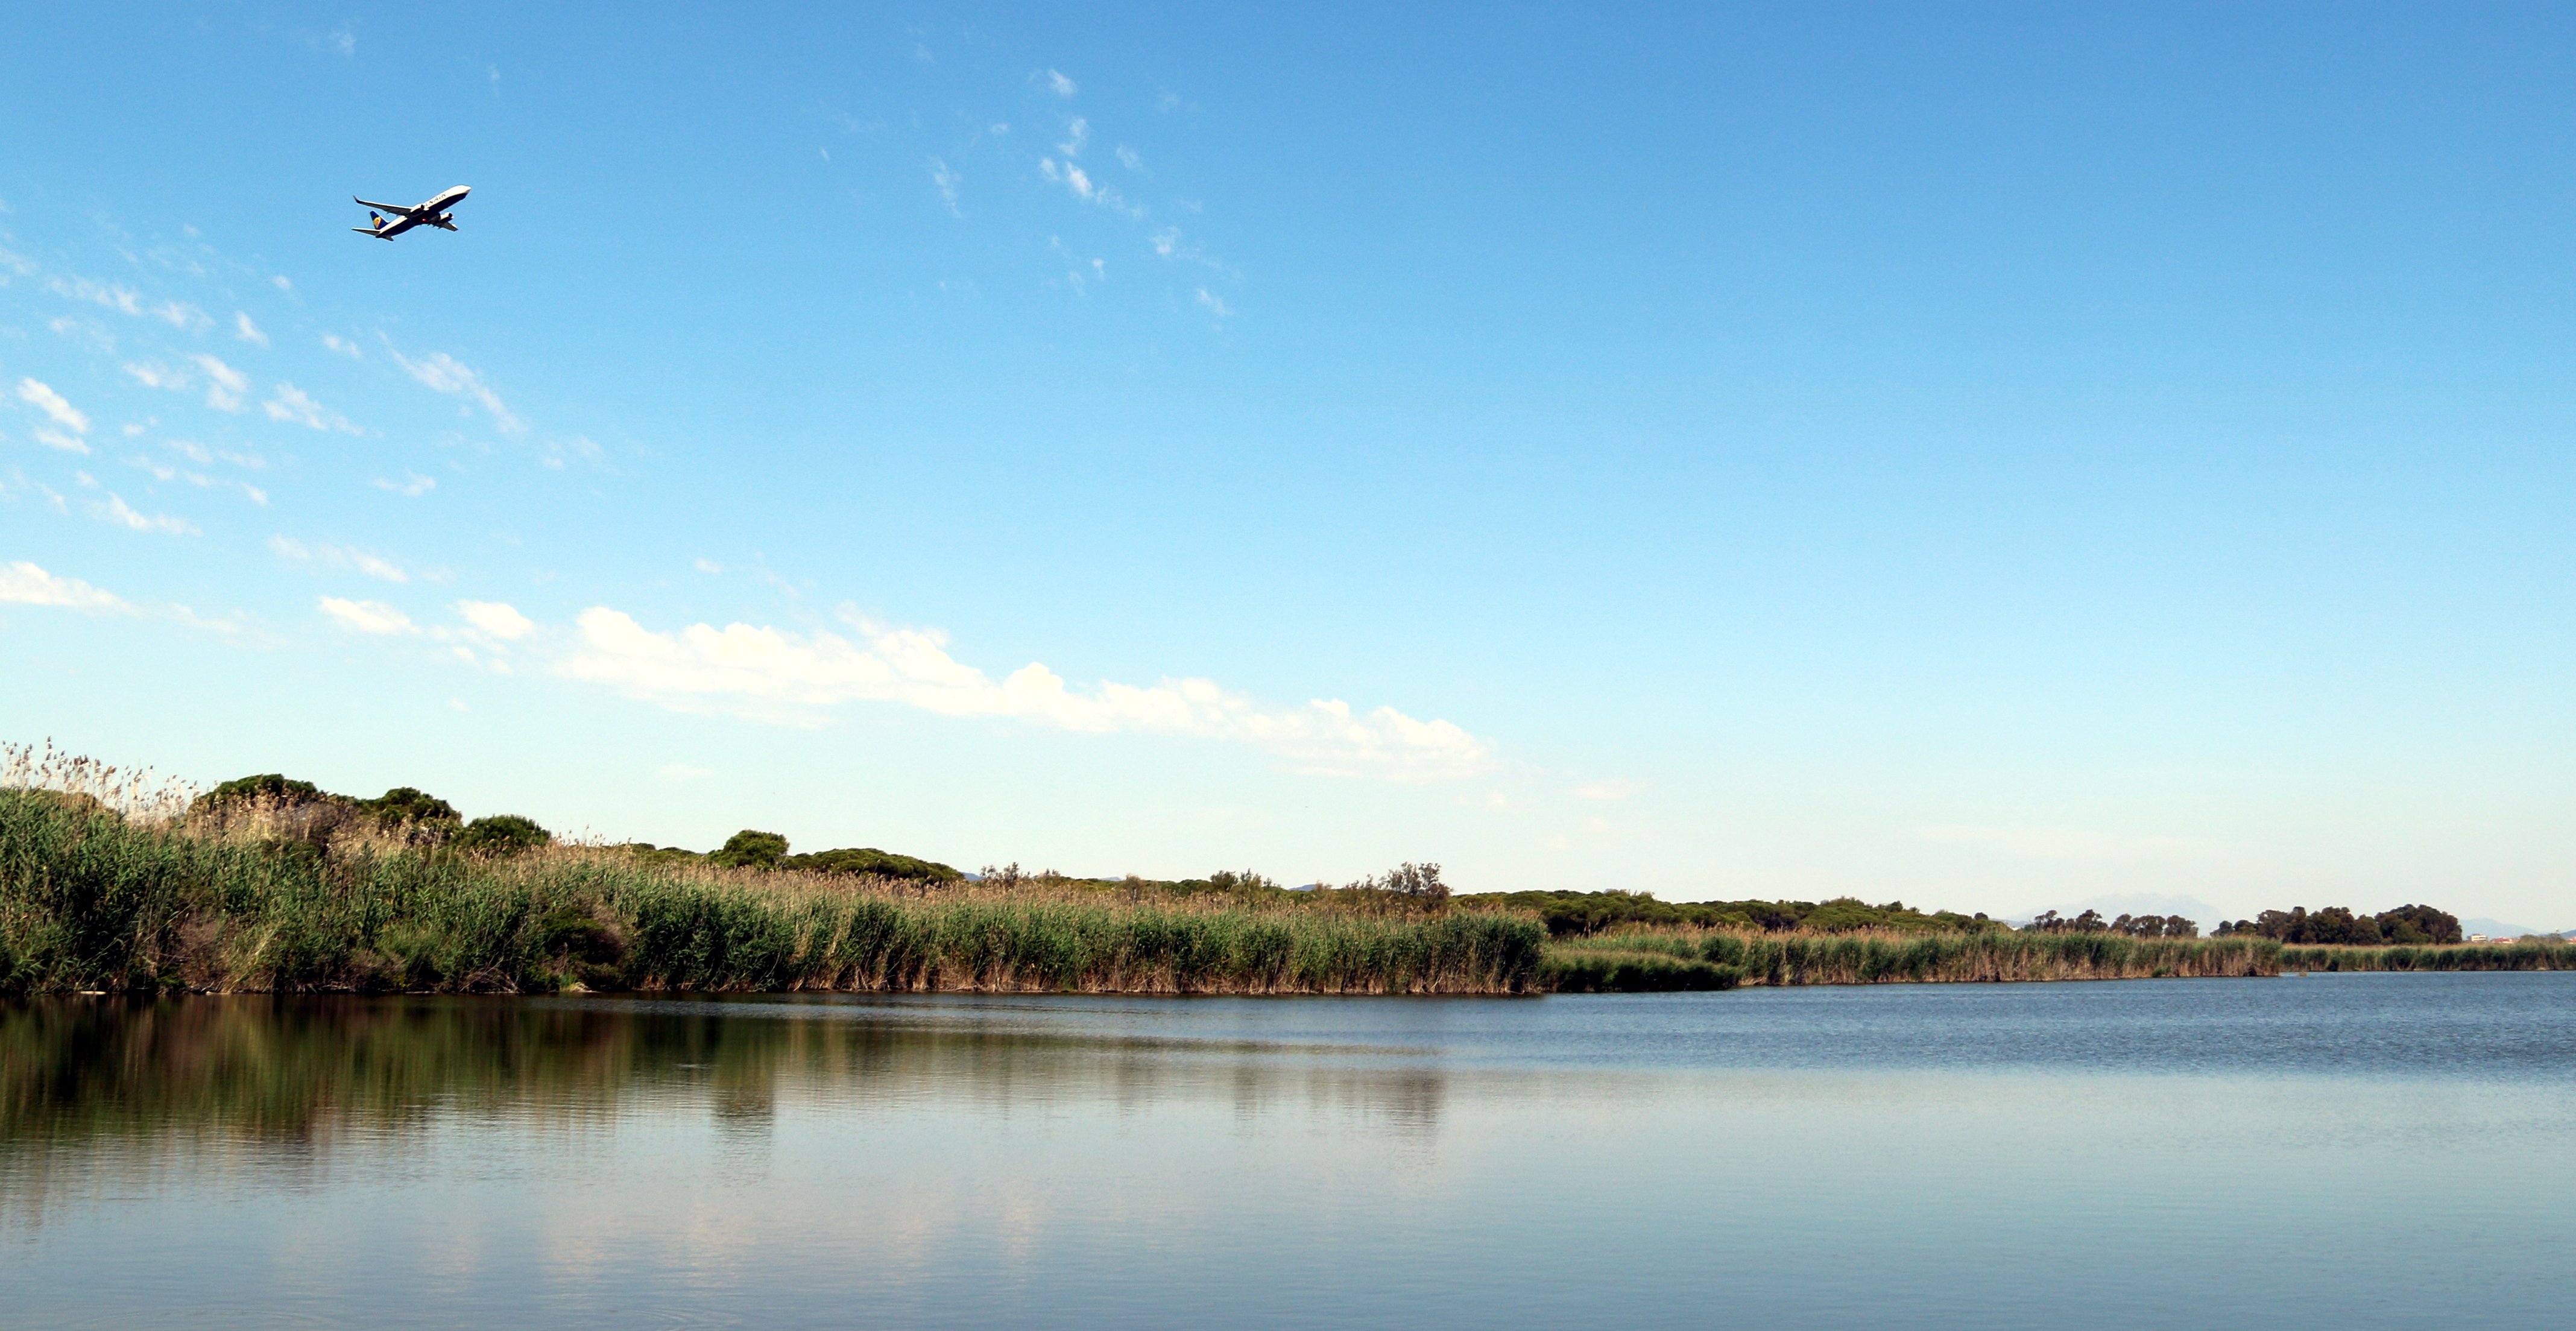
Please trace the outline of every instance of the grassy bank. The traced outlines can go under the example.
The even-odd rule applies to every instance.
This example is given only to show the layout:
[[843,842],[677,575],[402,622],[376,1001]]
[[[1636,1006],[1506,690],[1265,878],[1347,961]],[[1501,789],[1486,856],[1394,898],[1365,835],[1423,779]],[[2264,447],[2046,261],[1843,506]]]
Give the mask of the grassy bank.
[[2279,964],[2283,971],[2363,972],[2372,971],[2531,971],[2576,969],[2576,944],[2515,942],[2442,946],[2389,946],[2385,947],[2295,946],[2283,948]]
[[1542,976],[1551,987],[1568,992],[1721,989],[1745,985],[1785,985],[2083,980],[2274,975],[2282,966],[2282,945],[2263,939],[2149,939],[2097,933],[1919,933],[1761,934],[1683,929],[1615,933],[1551,941]]
[[1384,916],[1210,902],[1123,903],[1096,895],[917,884],[886,880],[659,864],[617,850],[551,847],[504,858],[376,840],[311,844],[130,820],[79,796],[0,790],[0,991],[363,991],[549,992],[567,988],[719,991],[930,990],[1182,993],[1524,993],[1537,985],[1545,930],[1529,918],[1474,914]]

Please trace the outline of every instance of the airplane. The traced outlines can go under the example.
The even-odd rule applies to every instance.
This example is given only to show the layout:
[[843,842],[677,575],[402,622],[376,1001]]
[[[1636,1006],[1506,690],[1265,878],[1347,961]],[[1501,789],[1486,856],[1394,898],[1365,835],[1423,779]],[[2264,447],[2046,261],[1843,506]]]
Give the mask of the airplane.
[[[351,228],[362,234],[369,234],[389,241],[403,232],[419,225],[429,225],[453,232],[457,230],[448,209],[465,198],[471,190],[461,185],[450,188],[417,207],[405,207],[355,198],[356,202],[370,209],[370,226]],[[385,216],[388,212],[397,216],[390,223]]]

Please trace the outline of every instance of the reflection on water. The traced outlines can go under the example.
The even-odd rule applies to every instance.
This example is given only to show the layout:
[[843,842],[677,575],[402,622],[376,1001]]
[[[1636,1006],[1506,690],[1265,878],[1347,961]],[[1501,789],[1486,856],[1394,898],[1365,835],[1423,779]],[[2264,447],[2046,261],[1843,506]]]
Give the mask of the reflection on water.
[[2525,1324],[2564,1307],[2560,1266],[2576,1245],[2576,976],[2501,975],[1783,992],[1533,1000],[1155,1000],[995,998],[60,1000],[0,1006],[0,1325],[763,1325],[1826,1325]]

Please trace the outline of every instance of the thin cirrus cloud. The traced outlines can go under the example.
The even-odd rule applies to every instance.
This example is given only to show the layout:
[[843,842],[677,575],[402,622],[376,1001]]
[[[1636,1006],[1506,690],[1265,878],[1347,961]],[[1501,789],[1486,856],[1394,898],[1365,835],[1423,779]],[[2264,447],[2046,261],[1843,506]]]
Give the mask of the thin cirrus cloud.
[[273,420],[301,424],[318,431],[338,431],[353,434],[363,433],[343,416],[329,410],[292,384],[280,382],[271,397],[262,404],[264,412]]
[[697,624],[671,632],[654,632],[622,612],[601,605],[576,616],[577,642],[555,662],[555,672],[679,710],[731,712],[776,723],[812,723],[818,710],[852,702],[894,702],[944,715],[1006,717],[1078,732],[1182,735],[1250,744],[1318,773],[1420,780],[1455,779],[1491,769],[1491,747],[1448,720],[1418,720],[1387,706],[1360,714],[1340,700],[1314,700],[1301,707],[1265,706],[1205,679],[1171,679],[1146,687],[1105,682],[1089,690],[1075,689],[1041,663],[1031,663],[998,680],[948,654],[944,636],[934,631],[882,627],[844,613],[858,640],[828,631],[801,634],[766,626]]
[[[187,358],[206,376],[206,404],[215,410],[239,413],[243,408],[250,385],[247,376],[213,355],[198,353]],[[138,361],[124,364],[122,368],[127,375],[148,388],[184,392],[195,384],[195,376],[183,368],[174,368],[156,361]]]
[[397,363],[416,381],[438,392],[465,397],[480,405],[491,417],[496,427],[506,433],[524,432],[525,425],[482,380],[476,372],[445,352],[436,352],[416,361],[391,351]]
[[290,561],[333,569],[353,570],[370,577],[398,584],[409,583],[411,574],[398,564],[366,551],[324,543],[308,544],[279,534],[271,538],[267,545],[272,552]]

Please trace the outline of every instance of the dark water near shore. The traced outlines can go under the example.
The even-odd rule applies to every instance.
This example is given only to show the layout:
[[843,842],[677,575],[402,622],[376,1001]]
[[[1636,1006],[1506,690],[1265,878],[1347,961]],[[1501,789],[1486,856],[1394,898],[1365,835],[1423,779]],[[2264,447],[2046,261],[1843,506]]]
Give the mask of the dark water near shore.
[[0,1005],[0,1326],[1779,1327],[2563,1326],[2576,1308],[2576,973],[1800,990],[1506,1000],[733,999],[56,1001]]

